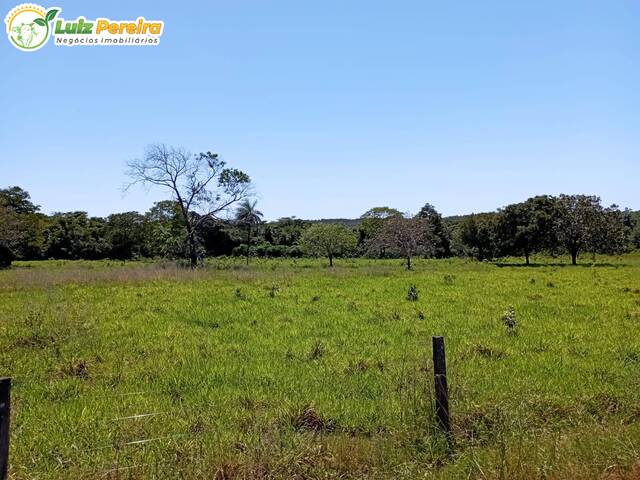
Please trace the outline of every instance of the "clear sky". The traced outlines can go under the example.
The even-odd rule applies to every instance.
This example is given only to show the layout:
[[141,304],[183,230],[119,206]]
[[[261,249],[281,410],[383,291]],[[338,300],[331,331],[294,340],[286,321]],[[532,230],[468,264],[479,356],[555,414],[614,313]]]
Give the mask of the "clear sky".
[[[143,17],[165,21],[165,32],[158,47],[59,47],[50,42],[37,52],[25,53],[12,48],[5,35],[0,41],[0,100],[4,111],[0,125],[0,186],[21,185],[45,211],[87,210],[92,216],[130,210],[144,211],[167,194],[139,189],[122,196],[126,160],[142,155],[146,143],[163,142],[197,151],[212,150],[253,177],[261,209],[269,219],[293,215],[303,218],[356,217],[372,206],[387,205],[414,213],[427,201],[447,215],[492,210],[535,194],[581,193],[598,194],[606,202],[640,210],[640,2],[634,1],[379,1],[260,1],[238,0],[201,2],[123,1],[97,2],[58,0],[43,7],[60,6],[65,19],[106,17],[121,20]],[[2,20],[15,3],[0,0]]]

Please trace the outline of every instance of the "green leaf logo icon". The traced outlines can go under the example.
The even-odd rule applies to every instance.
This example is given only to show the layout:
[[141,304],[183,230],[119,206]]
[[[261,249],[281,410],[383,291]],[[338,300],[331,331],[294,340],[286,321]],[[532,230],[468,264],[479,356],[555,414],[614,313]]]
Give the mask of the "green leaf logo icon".
[[51,9],[47,11],[45,19],[47,23],[54,19],[57,14],[60,11],[57,9]]

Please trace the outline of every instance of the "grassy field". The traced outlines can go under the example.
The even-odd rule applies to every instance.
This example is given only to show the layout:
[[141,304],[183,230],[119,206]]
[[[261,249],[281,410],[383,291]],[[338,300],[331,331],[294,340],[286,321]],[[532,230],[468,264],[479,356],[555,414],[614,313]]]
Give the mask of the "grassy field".
[[[546,258],[533,267],[454,260],[417,261],[413,272],[404,271],[401,261],[338,260],[335,269],[324,268],[325,262],[308,260],[257,261],[248,268],[239,260],[213,260],[206,269],[192,272],[166,264],[102,262],[19,262],[13,270],[0,272],[0,373],[14,377],[11,457],[12,479],[376,478],[385,479],[448,478],[527,479],[539,478],[640,479],[640,255],[606,258],[574,267]],[[456,445],[450,453],[433,425],[431,335],[445,335]],[[511,334],[500,318],[511,305],[515,309],[517,326]],[[411,284],[419,290],[417,302],[406,299]]]

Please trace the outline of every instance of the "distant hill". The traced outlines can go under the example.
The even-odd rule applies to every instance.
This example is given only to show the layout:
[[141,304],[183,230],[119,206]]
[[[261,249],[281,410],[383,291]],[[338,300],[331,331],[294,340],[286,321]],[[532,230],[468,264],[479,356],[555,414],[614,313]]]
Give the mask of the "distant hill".
[[[314,223],[324,223],[322,224],[335,223],[342,224],[348,227],[353,228],[358,227],[363,220],[359,218],[354,219],[344,218],[330,218],[326,219],[322,219],[314,219],[304,220],[305,222]],[[468,214],[464,215],[455,215],[443,217],[443,221],[446,223],[456,223],[470,216],[472,214]]]
[[[326,218],[321,219],[299,219],[304,222],[328,224],[333,223],[342,224],[351,228],[357,227],[363,220],[359,218],[352,219],[346,218]],[[450,224],[457,223],[473,215],[480,215],[484,213],[497,213],[494,211],[492,212],[479,212],[468,214],[457,215],[443,216],[443,222]],[[636,222],[640,222],[640,211],[632,211],[630,215],[634,218]],[[276,222],[268,222],[272,224]]]
[[357,227],[361,223],[361,219],[334,218],[336,219],[325,219],[305,220],[311,223],[315,223],[330,224],[334,223],[341,224],[351,228]]

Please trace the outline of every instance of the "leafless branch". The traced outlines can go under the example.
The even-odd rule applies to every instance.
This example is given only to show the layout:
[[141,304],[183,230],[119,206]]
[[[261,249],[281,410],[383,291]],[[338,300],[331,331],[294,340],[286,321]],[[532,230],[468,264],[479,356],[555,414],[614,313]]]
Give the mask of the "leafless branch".
[[138,184],[163,187],[169,191],[179,207],[185,223],[185,238],[190,251],[192,263],[196,262],[196,231],[203,221],[209,218],[216,220],[234,204],[250,196],[251,192],[250,178],[242,171],[225,167],[226,163],[215,153],[207,152],[194,155],[184,149],[167,146],[163,144],[154,144],[147,147],[143,158],[134,160],[128,163],[128,174],[131,180],[126,189]]

